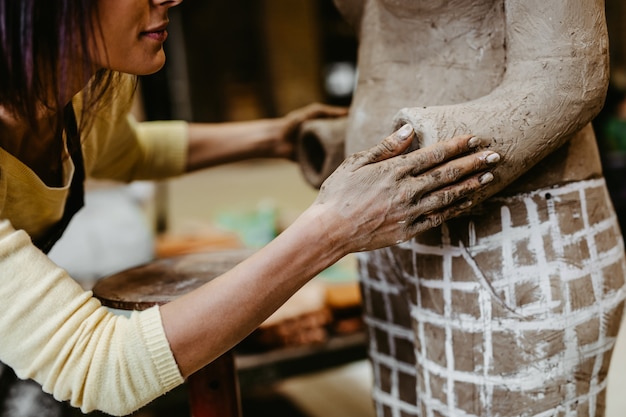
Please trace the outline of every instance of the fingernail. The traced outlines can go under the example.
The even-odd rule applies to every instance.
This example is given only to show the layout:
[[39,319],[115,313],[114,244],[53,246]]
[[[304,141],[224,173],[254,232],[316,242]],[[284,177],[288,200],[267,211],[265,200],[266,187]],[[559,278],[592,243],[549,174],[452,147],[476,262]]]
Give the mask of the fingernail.
[[413,128],[410,124],[406,124],[400,128],[396,133],[396,137],[400,140],[403,141],[409,138],[413,132]]
[[468,142],[468,147],[470,148],[474,148],[480,145],[481,141],[479,138],[475,137],[471,137]]
[[460,204],[460,208],[463,209],[465,209],[471,206],[473,201],[467,200]]
[[486,161],[488,164],[492,164],[497,162],[500,161],[500,155],[496,153],[492,153],[486,157]]
[[494,178],[493,174],[489,172],[488,172],[484,174],[479,178],[479,180],[480,184],[484,185],[492,181]]

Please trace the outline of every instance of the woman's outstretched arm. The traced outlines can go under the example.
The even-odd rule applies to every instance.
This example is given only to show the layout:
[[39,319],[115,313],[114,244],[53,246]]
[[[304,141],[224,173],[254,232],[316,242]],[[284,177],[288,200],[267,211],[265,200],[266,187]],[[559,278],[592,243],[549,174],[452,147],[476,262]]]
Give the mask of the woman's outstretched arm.
[[404,241],[454,215],[471,204],[471,194],[493,178],[486,170],[499,156],[491,151],[468,153],[479,141],[468,136],[460,137],[408,154],[399,156],[408,146],[414,134],[407,125],[372,149],[349,157],[322,186],[318,198],[298,219],[272,242],[236,267],[197,290],[162,307],[161,312],[166,334],[181,372],[185,377],[204,366],[243,339],[311,278],[349,253],[379,248]]

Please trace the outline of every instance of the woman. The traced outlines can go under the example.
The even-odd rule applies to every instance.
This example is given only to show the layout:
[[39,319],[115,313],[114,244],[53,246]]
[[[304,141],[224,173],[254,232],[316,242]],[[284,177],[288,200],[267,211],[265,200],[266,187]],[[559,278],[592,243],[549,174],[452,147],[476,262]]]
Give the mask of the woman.
[[82,204],[82,180],[87,176],[128,181],[141,178],[163,178],[221,163],[253,157],[291,157],[291,138],[303,120],[315,117],[341,115],[342,111],[325,107],[310,107],[278,119],[219,125],[197,125],[178,122],[138,125],[127,117],[134,82],[127,74],[149,74],[163,66],[168,10],[181,0],[0,0],[0,46],[3,58],[0,75],[0,357],[20,378],[36,380],[58,400],[67,400],[84,411],[99,409],[111,414],[125,415],[169,390],[245,337],[309,279],[348,253],[377,248],[402,241],[471,205],[471,194],[494,177],[485,170],[498,158],[493,152],[471,152],[480,142],[467,136],[393,159],[407,149],[414,132],[405,126],[373,148],[350,157],[324,185],[316,201],[277,239],[229,272],[177,301],[123,318],[111,314],[44,255]]

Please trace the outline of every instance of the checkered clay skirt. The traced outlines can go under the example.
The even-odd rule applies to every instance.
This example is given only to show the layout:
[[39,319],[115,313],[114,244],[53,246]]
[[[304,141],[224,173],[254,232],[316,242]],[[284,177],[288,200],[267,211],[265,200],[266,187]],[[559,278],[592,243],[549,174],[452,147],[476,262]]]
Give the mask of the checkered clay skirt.
[[603,179],[594,179],[509,197],[493,198],[475,209],[471,215],[456,219],[401,245],[359,255],[361,283],[375,383],[373,394],[378,416],[404,417],[465,416],[603,416],[609,362],[619,328],[626,294],[625,281],[626,267],[623,238]]

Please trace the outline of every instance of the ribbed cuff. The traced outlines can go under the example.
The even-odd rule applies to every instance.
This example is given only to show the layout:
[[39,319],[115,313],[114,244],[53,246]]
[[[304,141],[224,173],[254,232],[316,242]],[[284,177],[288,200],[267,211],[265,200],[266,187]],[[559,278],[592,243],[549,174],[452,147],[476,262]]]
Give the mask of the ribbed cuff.
[[164,331],[159,308],[156,306],[139,313],[132,314],[139,319],[139,327],[142,332],[142,336],[153,362],[161,384],[165,392],[170,390],[183,383],[184,381],[170,347]]

